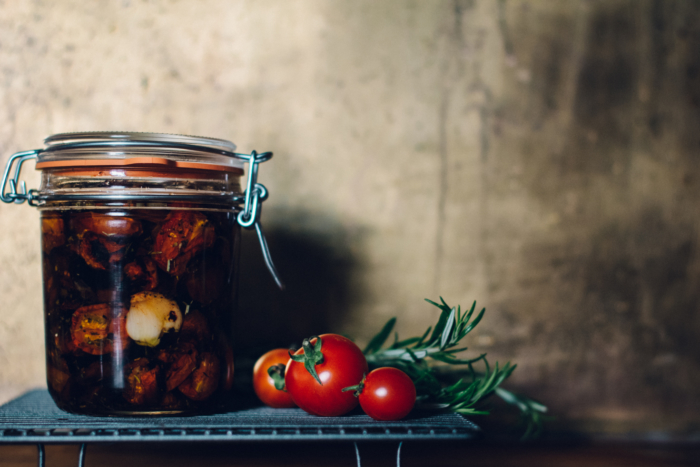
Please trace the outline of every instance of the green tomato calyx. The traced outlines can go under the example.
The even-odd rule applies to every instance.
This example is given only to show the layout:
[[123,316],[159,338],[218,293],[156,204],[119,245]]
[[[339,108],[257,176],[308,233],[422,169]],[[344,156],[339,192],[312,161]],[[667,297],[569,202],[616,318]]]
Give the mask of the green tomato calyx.
[[[289,354],[291,359],[296,362],[302,363],[303,362],[306,369],[320,385],[323,385],[316,371],[315,366],[318,364],[323,362],[323,355],[321,352],[322,342],[320,337],[314,336],[303,340],[302,345],[303,353],[298,355]],[[310,343],[312,339],[316,339],[315,344]]]
[[273,365],[268,368],[267,372],[270,378],[274,381],[274,385],[277,390],[285,391],[285,382],[284,378],[285,374],[285,365],[280,363],[280,364]]

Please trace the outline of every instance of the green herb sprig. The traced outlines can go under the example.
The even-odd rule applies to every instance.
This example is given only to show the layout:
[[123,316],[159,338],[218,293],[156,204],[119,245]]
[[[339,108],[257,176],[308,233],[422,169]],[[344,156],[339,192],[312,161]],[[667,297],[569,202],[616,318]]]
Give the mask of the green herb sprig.
[[[396,318],[391,318],[376,336],[372,338],[363,351],[371,368],[393,366],[406,372],[414,381],[420,402],[447,408],[463,415],[485,415],[490,413],[483,408],[483,401],[494,393],[506,402],[517,407],[526,426],[523,437],[527,438],[540,433],[547,408],[540,403],[502,388],[501,384],[512,374],[516,367],[509,362],[501,366],[497,363],[492,367],[486,359],[486,352],[472,359],[459,359],[455,354],[465,351],[468,347],[459,347],[460,343],[480,322],[485,312],[484,307],[475,317],[476,301],[469,310],[462,311],[461,306],[451,307],[440,297],[441,304],[425,299],[442,311],[435,327],[429,327],[422,336],[399,340],[398,334],[394,332],[394,343],[383,349],[395,326]],[[458,372],[466,373],[464,377],[454,382],[447,383],[446,373],[442,370],[448,365]],[[478,364],[484,368],[479,371],[474,367]]]

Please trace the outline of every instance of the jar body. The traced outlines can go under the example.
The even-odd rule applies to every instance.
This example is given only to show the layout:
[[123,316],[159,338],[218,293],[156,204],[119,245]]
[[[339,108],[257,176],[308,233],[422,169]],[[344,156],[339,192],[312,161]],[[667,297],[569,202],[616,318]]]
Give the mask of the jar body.
[[[238,154],[230,141],[195,136],[125,132],[60,133],[44,139],[45,148],[17,153],[10,157],[3,178],[0,199],[7,204],[27,201],[41,211],[42,260],[48,390],[59,408],[74,413],[92,415],[133,415],[202,414],[224,410],[231,402],[234,372],[232,330],[239,271],[240,228],[255,225],[271,273],[277,278],[259,228],[259,204],[268,196],[265,188],[256,182],[258,164],[270,159],[273,153]],[[42,174],[41,187],[28,192],[19,180],[22,164],[33,158]],[[242,192],[240,182],[245,161],[249,168],[246,193]],[[15,176],[7,176],[14,165]]]
[[240,228],[236,223],[236,209],[211,208],[193,202],[161,203],[49,203],[41,208],[42,257],[46,329],[47,372],[49,392],[59,407],[69,412],[96,415],[155,415],[220,411],[228,401],[233,381],[232,324],[237,287]]

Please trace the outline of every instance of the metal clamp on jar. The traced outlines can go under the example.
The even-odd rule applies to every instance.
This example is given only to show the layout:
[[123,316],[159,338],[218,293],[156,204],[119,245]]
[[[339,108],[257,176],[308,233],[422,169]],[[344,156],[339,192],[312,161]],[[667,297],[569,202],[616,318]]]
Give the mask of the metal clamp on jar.
[[[46,149],[19,152],[10,157],[4,172],[0,197],[5,203],[28,203],[41,211],[42,256],[48,383],[50,393],[60,408],[75,413],[99,415],[154,415],[209,412],[223,409],[233,382],[232,323],[239,271],[240,227],[255,229],[268,267],[276,283],[282,287],[260,225],[260,209],[269,192],[257,181],[258,165],[272,158],[272,152],[239,154],[232,143],[217,139],[150,133],[76,133],[53,135],[45,140]],[[41,189],[29,191],[20,179],[22,164],[33,159],[42,173]],[[245,191],[241,191],[240,180],[245,162],[250,166]]]

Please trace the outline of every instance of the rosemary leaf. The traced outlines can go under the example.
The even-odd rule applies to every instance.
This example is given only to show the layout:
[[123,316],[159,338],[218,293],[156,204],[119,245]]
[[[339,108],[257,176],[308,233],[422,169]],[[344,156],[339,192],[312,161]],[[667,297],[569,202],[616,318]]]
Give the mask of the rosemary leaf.
[[367,354],[371,354],[373,353],[382,347],[393,329],[396,321],[396,317],[393,317],[386,323],[382,329],[369,343],[363,351],[363,353]]

